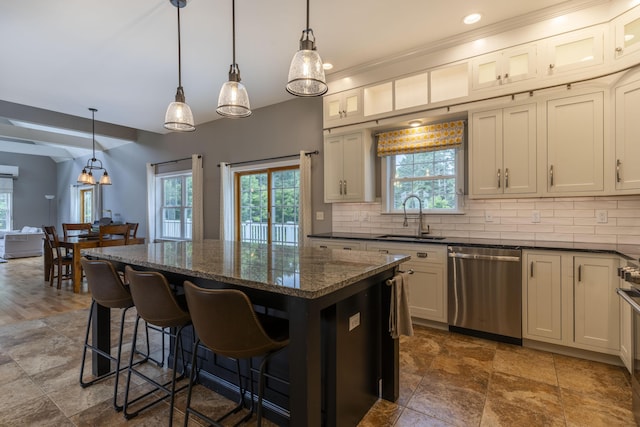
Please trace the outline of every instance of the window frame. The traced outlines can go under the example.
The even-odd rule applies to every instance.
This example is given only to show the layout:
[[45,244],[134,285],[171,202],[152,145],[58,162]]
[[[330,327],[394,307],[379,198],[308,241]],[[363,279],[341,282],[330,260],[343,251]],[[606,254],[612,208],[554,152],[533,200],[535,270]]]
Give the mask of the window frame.
[[13,223],[13,191],[0,191],[0,194],[7,194],[7,203],[6,218],[3,219],[6,221],[6,228],[0,229],[0,231],[12,231]]
[[[188,200],[186,180],[193,177],[191,169],[187,170],[167,172],[154,175],[156,198],[155,214],[157,219],[156,222],[156,241],[192,241],[191,229],[188,231],[186,227],[186,216],[185,211],[189,208],[193,209],[193,205],[186,205],[184,201]],[[182,177],[182,192],[181,196],[183,201],[179,208],[181,213],[180,218],[180,237],[170,236],[163,235],[163,225],[164,219],[163,212],[166,207],[164,203],[165,201],[165,196],[163,182],[166,179],[177,177]],[[193,202],[193,193],[190,200]],[[175,209],[175,206],[170,207]]]
[[[423,214],[434,214],[439,215],[446,214],[460,214],[464,213],[463,209],[466,184],[466,168],[465,143],[461,146],[456,148],[445,148],[455,150],[455,168],[456,206],[452,209],[422,209]],[[381,157],[381,205],[382,213],[387,214],[404,214],[403,209],[393,209],[394,194],[392,180],[393,173],[392,169],[395,161],[395,155]],[[406,212],[417,213],[419,209],[413,208],[407,208]]]

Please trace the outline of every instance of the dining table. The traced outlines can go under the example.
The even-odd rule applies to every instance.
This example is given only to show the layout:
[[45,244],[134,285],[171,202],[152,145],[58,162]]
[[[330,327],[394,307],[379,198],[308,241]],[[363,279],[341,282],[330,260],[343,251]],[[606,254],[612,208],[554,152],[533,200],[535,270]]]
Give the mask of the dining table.
[[[62,248],[72,251],[72,270],[71,274],[74,293],[79,293],[81,289],[83,276],[81,263],[80,261],[82,256],[81,249],[97,248],[102,246],[98,234],[85,236],[81,235],[71,235],[66,238],[59,236],[59,243]],[[51,254],[45,250],[44,263],[44,273],[45,281],[49,279],[51,261],[52,263]],[[120,235],[112,235],[107,238],[112,247],[116,241],[122,241],[122,246],[126,242]],[[145,243],[145,237],[129,237],[128,241],[128,245]]]

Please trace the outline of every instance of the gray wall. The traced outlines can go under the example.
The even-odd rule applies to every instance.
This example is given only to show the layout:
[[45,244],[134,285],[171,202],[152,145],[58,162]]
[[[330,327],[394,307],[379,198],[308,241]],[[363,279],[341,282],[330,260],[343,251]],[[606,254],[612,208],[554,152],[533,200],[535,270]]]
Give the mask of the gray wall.
[[24,226],[38,227],[49,224],[49,201],[44,198],[45,194],[52,194],[56,196],[51,203],[51,224],[57,224],[57,207],[60,202],[59,194],[56,187],[57,177],[56,163],[49,157],[9,153],[1,152],[0,157],[0,165],[19,166],[19,177],[13,181],[13,229],[20,229]]
[[[138,143],[122,146],[97,155],[107,169],[114,184],[103,188],[103,208],[122,215],[123,221],[140,222],[139,235],[146,235],[146,164],[188,157],[195,153],[203,154],[204,174],[204,238],[219,238],[219,169],[217,165],[221,162],[236,162],[295,154],[302,150],[319,150],[321,154],[312,156],[312,182],[314,219],[313,232],[331,232],[331,205],[323,203],[323,165],[322,98],[297,98],[286,102],[255,110],[251,117],[243,119],[221,119],[198,126],[194,133],[171,133],[164,135],[146,132],[138,132]],[[69,219],[69,186],[74,183],[87,158],[83,158],[58,164],[58,187],[62,209],[59,213],[61,223]],[[315,221],[316,211],[324,211],[324,221]],[[191,162],[183,162],[184,168],[189,170]]]

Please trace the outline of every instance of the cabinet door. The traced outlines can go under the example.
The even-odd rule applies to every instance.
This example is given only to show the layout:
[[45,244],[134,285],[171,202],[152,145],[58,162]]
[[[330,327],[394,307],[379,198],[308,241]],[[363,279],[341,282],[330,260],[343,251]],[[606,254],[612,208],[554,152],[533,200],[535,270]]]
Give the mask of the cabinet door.
[[615,291],[617,283],[617,260],[612,259],[576,256],[574,260],[574,290],[575,306],[574,319],[575,343],[612,350],[619,351],[619,335],[620,331],[619,298]]
[[364,158],[365,154],[362,133],[358,133],[343,136],[343,169],[342,174],[343,178],[343,193],[342,200],[347,201],[360,201],[364,200]]
[[502,194],[502,186],[503,163],[502,154],[503,139],[502,126],[502,110],[492,110],[473,114],[472,121],[472,138],[470,144],[471,166],[470,182],[471,184],[471,191],[473,195]]
[[603,190],[603,158],[604,154],[603,113],[603,92],[551,100],[547,102],[547,163],[548,171],[547,188],[549,193],[576,192]]
[[493,53],[491,54],[483,55],[477,58],[472,61],[472,85],[473,89],[478,89],[486,87],[490,87],[499,85],[501,81],[501,67],[502,53]]
[[405,269],[411,268],[415,273],[410,276],[409,283],[409,302],[411,315],[418,318],[440,322],[447,322],[445,310],[445,287],[444,266],[421,263],[414,263],[408,262],[403,265]]
[[325,202],[339,201],[342,200],[343,186],[343,136],[337,136],[335,137],[326,137],[324,143],[324,190]]
[[541,339],[562,341],[562,297],[561,274],[561,255],[527,254],[524,274],[526,278],[524,284],[526,288],[523,293],[526,299],[524,303],[526,310],[524,333],[526,337],[534,339]]
[[547,71],[549,75],[557,74],[569,71],[574,71],[583,69],[587,67],[603,64],[604,60],[603,45],[604,32],[602,27],[596,27],[583,30],[579,30],[560,36],[550,38],[547,42]]
[[616,140],[615,144],[616,150],[616,173],[615,177],[616,183],[616,189],[624,190],[631,189],[640,189],[640,120],[638,120],[638,111],[640,111],[640,80],[616,88],[616,105],[615,113],[616,125]]
[[505,194],[516,194],[535,193],[537,188],[536,181],[537,174],[536,170],[537,160],[536,149],[537,145],[536,108],[535,103],[526,105],[508,108],[503,110],[503,135],[502,139],[503,149],[503,190]]
[[632,365],[633,349],[631,348],[633,341],[632,334],[633,310],[630,305],[625,301],[619,298],[620,320],[620,357],[628,371],[632,374]]
[[336,94],[329,95],[324,98],[323,106],[324,114],[324,118],[325,122],[340,119],[342,116],[342,101],[341,103],[342,96],[341,92]]
[[507,50],[503,54],[503,67],[501,79],[502,83],[510,83],[536,77],[537,73],[536,45],[533,44]]
[[623,14],[614,20],[615,42],[615,58],[618,59],[637,51],[640,49],[640,8],[637,7]]

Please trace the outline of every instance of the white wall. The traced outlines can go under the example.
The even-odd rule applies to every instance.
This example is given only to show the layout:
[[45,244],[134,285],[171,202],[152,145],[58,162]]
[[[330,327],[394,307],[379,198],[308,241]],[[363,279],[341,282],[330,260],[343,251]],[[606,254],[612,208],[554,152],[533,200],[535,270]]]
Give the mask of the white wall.
[[[531,240],[544,241],[582,242],[621,244],[640,244],[640,196],[550,198],[485,200],[465,200],[464,215],[424,215],[424,223],[430,225],[432,234],[452,237]],[[380,214],[380,203],[334,203],[332,207],[332,232],[393,234],[391,233],[414,234],[417,227],[415,220],[411,218],[408,229],[402,226],[404,216],[395,214]],[[597,223],[596,211],[606,211],[607,223]],[[540,223],[532,223],[533,211],[538,211],[540,215]],[[493,218],[488,222],[487,214]]]

